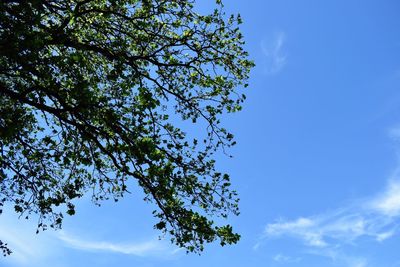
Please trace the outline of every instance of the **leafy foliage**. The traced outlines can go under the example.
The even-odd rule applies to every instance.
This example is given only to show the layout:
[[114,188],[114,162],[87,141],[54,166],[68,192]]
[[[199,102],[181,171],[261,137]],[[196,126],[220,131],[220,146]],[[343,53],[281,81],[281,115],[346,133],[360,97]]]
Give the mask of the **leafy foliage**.
[[11,250],[7,247],[7,244],[3,243],[0,239],[0,249],[2,252],[4,257],[5,256],[9,255],[11,254]]
[[[234,144],[233,135],[220,126],[219,116],[224,112],[240,111],[244,96],[236,93],[235,88],[245,86],[253,63],[247,59],[248,55],[243,49],[244,42],[238,27],[240,16],[226,16],[219,0],[213,13],[204,16],[195,12],[193,0],[1,0],[0,5],[0,203],[12,202],[16,212],[27,215],[34,213],[40,216],[39,229],[60,228],[64,214],[74,215],[76,209],[71,201],[91,192],[95,202],[110,198],[117,200],[128,192],[127,181],[135,178],[146,194],[145,200],[156,204],[154,215],[159,221],[154,227],[171,235],[173,242],[189,251],[200,252],[205,243],[219,239],[221,245],[236,243],[240,237],[229,225],[219,226],[211,220],[213,216],[227,217],[229,213],[238,214],[237,195],[230,187],[229,176],[216,171],[213,156],[216,151]],[[179,119],[205,124],[205,135],[198,141],[177,127]]]

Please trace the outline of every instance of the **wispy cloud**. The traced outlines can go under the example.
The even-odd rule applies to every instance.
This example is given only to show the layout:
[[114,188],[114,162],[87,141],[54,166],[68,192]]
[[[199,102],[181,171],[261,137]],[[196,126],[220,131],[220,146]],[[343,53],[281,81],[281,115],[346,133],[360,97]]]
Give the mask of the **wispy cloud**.
[[299,257],[295,257],[297,258],[290,257],[286,255],[284,255],[280,253],[277,253],[273,258],[274,261],[280,263],[296,263],[301,261],[301,258]]
[[395,236],[400,234],[400,127],[396,127],[388,130],[388,135],[395,143],[398,154],[399,162],[397,167],[388,178],[386,187],[380,192],[371,196],[356,200],[330,211],[318,214],[291,219],[286,219],[280,218],[266,225],[260,240],[253,248],[258,249],[264,242],[278,238],[289,238],[299,240],[302,248],[303,253],[321,256],[329,259],[341,266],[356,267],[365,267],[369,266],[368,257],[349,255],[349,249],[359,247],[366,242],[369,244],[374,243],[378,245]]
[[336,266],[355,267],[365,267],[370,266],[368,260],[364,257],[349,256],[346,254],[333,248],[325,248],[321,249],[311,249],[307,251],[306,252],[306,253],[323,257],[328,258],[333,262],[334,262]]
[[386,189],[372,200],[369,204],[369,208],[384,215],[388,217],[400,217],[400,126],[396,126],[389,129],[388,134],[390,138],[394,141],[396,145],[397,157],[399,162],[397,167],[389,178],[388,183]]
[[390,181],[387,189],[384,193],[374,200],[371,204],[371,208],[372,208],[386,216],[391,217],[398,217],[400,214],[400,182],[398,181]]
[[12,209],[7,207],[4,212],[0,217],[0,239],[8,244],[8,247],[12,250],[12,254],[3,259],[0,259],[0,266],[30,267],[43,266],[64,266],[60,259],[70,252],[65,247],[76,250],[88,251],[98,253],[116,253],[141,257],[155,257],[166,260],[173,259],[179,256],[180,249],[173,246],[166,241],[160,240],[154,238],[140,242],[133,241],[121,242],[100,241],[88,240],[76,235],[72,235],[63,230],[57,231],[50,230],[36,234],[36,226],[34,218],[28,220],[20,219],[14,214]]
[[272,236],[291,235],[303,239],[307,245],[318,247],[324,247],[327,245],[324,240],[319,230],[313,230],[319,227],[318,226],[319,222],[313,219],[309,218],[300,218],[293,221],[286,221],[281,219],[275,223],[269,224],[266,227],[264,232],[266,236]]
[[138,243],[116,243],[105,241],[94,241],[84,240],[80,238],[70,235],[63,231],[61,231],[58,237],[68,246],[75,249],[82,250],[92,251],[97,252],[105,252],[118,253],[139,256],[154,256],[156,255],[163,256],[176,254],[177,250],[173,250],[163,242],[157,239],[155,239]]
[[321,247],[336,246],[344,243],[351,244],[363,237],[371,238],[379,242],[381,242],[391,237],[397,233],[399,229],[398,224],[398,218],[400,215],[400,181],[391,181],[385,191],[372,199],[360,201],[327,213],[321,214],[289,220],[279,219],[275,222],[266,225],[263,236],[269,238],[287,236],[303,240],[304,245],[311,247]]
[[[366,257],[350,256],[345,251],[346,246],[356,247],[366,241],[378,244],[384,242],[396,235],[400,234],[400,168],[391,176],[385,189],[381,192],[371,197],[358,200],[338,209],[323,213],[310,216],[305,216],[290,220],[281,218],[273,222],[266,225],[260,242],[255,245],[253,249],[258,249],[261,244],[267,240],[271,240],[285,237],[300,240],[303,247],[302,251],[306,253],[322,256],[330,259],[340,265],[352,267],[364,267],[369,266]],[[273,260],[282,259],[282,257],[278,257]]]
[[269,74],[275,74],[281,71],[287,62],[287,56],[283,49],[284,45],[286,41],[286,35],[283,31],[279,31],[281,32],[276,33],[274,37],[270,40],[263,40],[261,43],[261,49],[264,55],[267,60],[266,67],[266,72]]
[[33,222],[22,219],[18,219],[17,216],[11,216],[7,207],[6,212],[0,216],[0,240],[4,241],[12,251],[12,254],[4,259],[5,262],[17,266],[33,266],[33,264],[50,256],[55,253],[56,249],[51,235],[46,232],[35,235],[36,228]]

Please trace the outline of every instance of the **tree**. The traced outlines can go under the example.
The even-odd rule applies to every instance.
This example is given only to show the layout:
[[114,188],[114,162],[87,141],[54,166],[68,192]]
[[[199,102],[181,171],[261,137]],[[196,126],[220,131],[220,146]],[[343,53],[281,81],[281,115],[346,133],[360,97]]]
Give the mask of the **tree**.
[[[145,200],[155,203],[154,215],[159,221],[154,227],[171,236],[173,242],[189,251],[200,252],[205,244],[219,239],[221,245],[236,243],[240,236],[228,225],[219,226],[211,220],[216,216],[227,217],[229,213],[238,214],[237,193],[230,188],[229,175],[218,172],[215,167],[215,152],[234,145],[233,135],[221,126],[219,118],[222,113],[239,111],[245,96],[236,92],[236,87],[245,87],[252,64],[243,48],[244,41],[238,27],[241,22],[240,15],[226,17],[221,1],[217,1],[215,10],[211,14],[202,15],[195,12],[194,0],[2,0],[0,4],[0,191],[0,206],[10,202],[21,215],[39,214],[38,229],[60,228],[64,214],[72,215],[76,212],[72,201],[90,192],[96,204],[109,197],[117,200],[129,191],[128,182],[135,179],[146,195]],[[204,135],[199,138],[197,132],[185,133],[182,120],[204,126]],[[4,243],[0,244],[5,254],[9,252]]]

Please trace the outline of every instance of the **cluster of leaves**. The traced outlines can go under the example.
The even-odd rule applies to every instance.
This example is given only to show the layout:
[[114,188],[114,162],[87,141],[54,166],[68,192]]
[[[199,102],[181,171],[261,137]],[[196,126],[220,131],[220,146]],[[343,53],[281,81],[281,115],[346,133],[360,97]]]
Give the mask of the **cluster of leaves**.
[[[127,179],[136,179],[146,194],[146,200],[156,204],[155,217],[159,219],[156,228],[171,235],[173,242],[189,251],[200,252],[205,243],[219,239],[222,245],[236,243],[239,238],[230,225],[218,226],[210,219],[214,216],[226,217],[229,213],[238,214],[236,192],[230,189],[229,176],[216,171],[213,156],[216,151],[234,144],[233,135],[220,126],[219,116],[224,112],[240,111],[244,95],[236,93],[235,88],[245,86],[253,63],[247,59],[248,55],[243,49],[244,42],[238,27],[241,21],[239,16],[226,17],[218,0],[213,14],[203,15],[194,12],[194,0],[1,0],[0,7],[0,203],[12,202],[16,212],[27,215],[34,213],[40,215],[39,228],[60,227],[63,215],[76,213],[72,201],[90,191],[96,203],[110,197],[116,200],[128,192]],[[205,136],[199,140],[191,138],[176,125],[177,118],[194,122],[201,120],[206,123]]]
[[10,255],[12,253],[10,249],[8,248],[6,243],[3,243],[0,239],[0,249],[2,252],[4,257],[5,256]]

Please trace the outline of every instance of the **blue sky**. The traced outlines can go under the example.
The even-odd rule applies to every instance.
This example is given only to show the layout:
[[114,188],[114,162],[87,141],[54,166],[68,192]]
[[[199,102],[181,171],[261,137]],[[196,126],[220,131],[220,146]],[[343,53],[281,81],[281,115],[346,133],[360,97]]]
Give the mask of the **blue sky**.
[[147,267],[170,266],[186,266],[313,267],[400,267],[400,221],[400,19],[398,15],[400,1],[352,0],[320,1],[256,0],[246,1],[232,0],[225,3],[227,12],[241,13],[244,21],[242,29],[247,41],[246,46],[257,65],[252,73],[243,112],[224,117],[225,126],[235,133],[238,143],[231,151],[235,158],[219,158],[219,168],[232,174],[233,185],[239,192],[241,200],[241,215],[228,220],[243,235],[239,245],[221,248],[217,245],[209,245],[201,256],[187,255],[169,244],[168,240],[158,240],[158,233],[153,229],[152,206],[144,204],[138,191],[118,203],[108,202],[98,209],[85,198],[79,202],[76,216],[66,218],[62,231],[49,231],[35,235],[35,221],[18,220],[11,214],[6,213],[0,217],[0,239],[6,240],[14,251],[13,255],[0,261],[0,266],[10,267],[131,266]]

